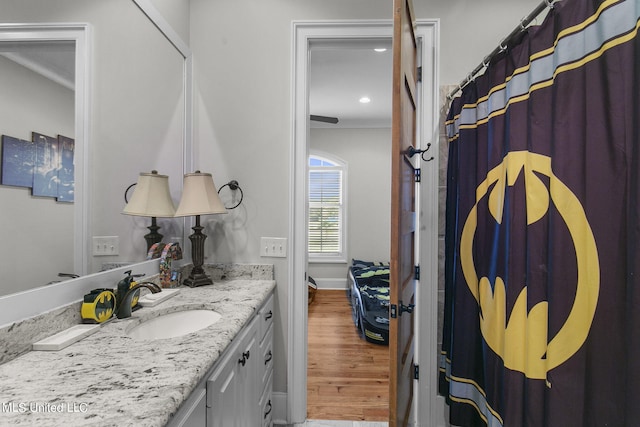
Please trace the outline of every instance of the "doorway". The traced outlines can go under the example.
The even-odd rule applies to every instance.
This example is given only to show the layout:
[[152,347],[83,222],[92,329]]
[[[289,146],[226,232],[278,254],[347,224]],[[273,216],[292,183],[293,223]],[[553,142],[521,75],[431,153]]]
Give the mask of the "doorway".
[[[307,99],[309,71],[309,48],[312,42],[320,40],[390,38],[392,33],[391,21],[341,21],[337,22],[293,22],[293,102],[291,174],[291,223],[290,234],[292,261],[289,265],[288,279],[291,284],[288,300],[289,325],[287,338],[288,342],[287,417],[289,423],[303,423],[306,419],[307,397],[307,351],[308,297],[306,276],[308,263],[306,226],[307,222],[307,167],[310,131],[309,120],[310,113]],[[421,206],[419,215],[421,226],[420,260],[424,285],[417,298],[416,321],[420,334],[417,341],[416,355],[425,373],[415,385],[416,395],[416,419],[426,423],[435,416],[436,394],[437,362],[437,226],[438,174],[436,166],[423,169],[420,194]],[[431,143],[437,165],[437,50],[438,21],[419,21],[416,29],[421,42],[421,54],[423,61],[423,78],[426,83],[421,86],[419,132],[422,146]]]
[[[309,168],[308,275],[317,285],[315,297],[308,306],[308,322],[307,415],[309,419],[367,421],[387,421],[389,397],[389,346],[375,343],[360,332],[358,315],[351,305],[350,271],[353,259],[388,263],[390,250],[391,140],[391,108],[392,58],[390,38],[355,39],[311,40],[309,52]],[[375,295],[370,289],[359,294],[388,314],[388,292]],[[388,319],[380,319],[379,328],[388,328]]]

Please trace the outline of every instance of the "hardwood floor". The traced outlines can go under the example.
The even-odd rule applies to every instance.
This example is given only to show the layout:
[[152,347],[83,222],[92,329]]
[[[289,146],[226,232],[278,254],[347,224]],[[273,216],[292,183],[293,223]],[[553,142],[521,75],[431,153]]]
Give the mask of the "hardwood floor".
[[367,342],[360,337],[351,316],[351,309],[345,290],[319,290],[309,307],[308,328],[307,419],[340,420],[387,421],[389,412],[389,347]]

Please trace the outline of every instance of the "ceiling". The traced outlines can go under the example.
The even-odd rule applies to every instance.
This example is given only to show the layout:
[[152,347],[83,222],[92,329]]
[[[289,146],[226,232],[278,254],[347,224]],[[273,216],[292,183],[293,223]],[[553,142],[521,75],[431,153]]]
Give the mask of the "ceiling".
[[4,56],[23,66],[48,78],[72,90],[74,89],[75,81],[75,41],[20,41],[18,42],[4,42],[0,43],[0,55]]
[[[309,82],[309,109],[311,115],[337,117],[340,121],[336,124],[329,124],[311,121],[311,127],[324,128],[356,128],[391,127],[391,100],[392,62],[391,39],[369,39],[365,40],[334,40],[311,43]],[[370,98],[370,102],[364,105],[358,101],[364,96]],[[376,52],[373,48],[386,48],[385,52]]]
[[[311,128],[378,128],[391,126],[391,94],[392,64],[391,39],[367,39],[365,40],[329,40],[311,42],[309,81],[309,109],[311,115],[335,117],[340,121],[336,124],[328,124],[311,120]],[[32,42],[10,43],[0,43],[0,54],[73,90],[75,64],[74,59],[75,47],[73,42]],[[365,104],[358,102],[364,95],[372,100]],[[382,52],[376,52],[374,48],[387,48]]]

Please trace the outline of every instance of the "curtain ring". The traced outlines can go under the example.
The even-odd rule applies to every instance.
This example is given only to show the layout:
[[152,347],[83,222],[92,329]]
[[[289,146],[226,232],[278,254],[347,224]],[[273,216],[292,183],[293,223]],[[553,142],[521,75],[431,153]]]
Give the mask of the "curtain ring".
[[457,93],[463,89],[463,87],[462,83],[460,84],[458,84],[456,89],[448,94],[447,97],[449,101],[452,101]]
[[499,47],[501,52],[503,52],[507,50],[507,46],[504,45],[505,41],[504,39],[500,42]]
[[526,29],[527,28],[525,24],[524,25],[526,18],[527,17],[523,17],[520,22],[520,28],[523,33]]
[[489,56],[488,56],[484,58],[482,62],[482,66],[487,69],[490,63],[490,59]]
[[555,0],[544,0],[544,1],[546,5],[549,9],[553,9],[554,7]]

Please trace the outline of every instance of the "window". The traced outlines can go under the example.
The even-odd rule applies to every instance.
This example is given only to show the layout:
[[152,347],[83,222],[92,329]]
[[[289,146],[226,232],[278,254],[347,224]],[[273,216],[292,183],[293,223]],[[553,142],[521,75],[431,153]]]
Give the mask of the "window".
[[309,207],[308,230],[308,250],[310,261],[317,262],[334,262],[345,261],[346,233],[345,195],[346,165],[343,161],[313,154],[309,158],[308,197]]

